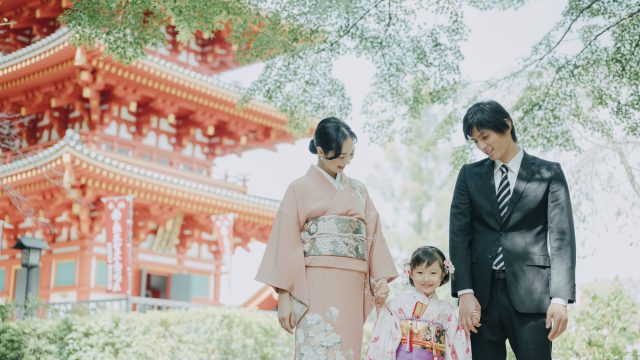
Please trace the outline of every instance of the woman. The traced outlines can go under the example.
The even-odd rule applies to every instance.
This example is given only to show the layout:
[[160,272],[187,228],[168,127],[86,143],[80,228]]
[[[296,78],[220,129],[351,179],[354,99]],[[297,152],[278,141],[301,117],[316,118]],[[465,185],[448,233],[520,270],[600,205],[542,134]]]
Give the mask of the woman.
[[292,334],[295,328],[295,353],[297,359],[359,359],[364,323],[374,303],[383,305],[388,293],[387,283],[398,275],[382,234],[379,216],[363,183],[345,176],[343,172],[354,156],[354,147],[357,137],[347,124],[332,116],[319,122],[309,146],[310,152],[318,156],[317,165],[312,165],[306,175],[290,183],[278,211],[256,279],[275,288],[278,293],[278,316],[282,327]]

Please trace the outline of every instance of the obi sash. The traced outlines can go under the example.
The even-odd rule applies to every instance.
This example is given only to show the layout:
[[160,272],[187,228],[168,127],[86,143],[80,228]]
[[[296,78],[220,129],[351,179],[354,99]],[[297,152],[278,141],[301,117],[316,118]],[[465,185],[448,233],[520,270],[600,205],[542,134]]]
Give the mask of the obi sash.
[[401,344],[411,348],[415,347],[427,350],[433,352],[434,358],[438,356],[442,356],[445,350],[445,334],[444,329],[433,323],[428,323],[423,321],[407,320],[401,320],[401,331],[402,333]]
[[363,221],[353,217],[334,215],[316,217],[309,220],[304,224],[301,234],[301,238],[303,245],[304,256],[336,256],[352,258],[364,261],[367,261],[368,251],[368,245],[366,237],[366,227]]
[[434,359],[440,358],[445,350],[445,329],[438,323],[431,321],[420,320],[428,306],[418,301],[413,309],[412,319],[405,319],[401,321],[400,328],[402,335],[400,346],[404,345],[407,352],[412,352],[414,347],[421,349],[427,350],[432,353]]

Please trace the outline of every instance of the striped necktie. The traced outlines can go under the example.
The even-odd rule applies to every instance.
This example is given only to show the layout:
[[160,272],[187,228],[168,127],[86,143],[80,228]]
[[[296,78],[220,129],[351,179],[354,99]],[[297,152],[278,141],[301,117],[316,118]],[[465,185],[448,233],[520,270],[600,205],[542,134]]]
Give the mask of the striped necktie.
[[[500,213],[501,219],[504,222],[508,209],[508,203],[510,199],[511,195],[510,184],[508,178],[508,168],[504,163],[500,168],[502,174],[500,182],[497,193],[498,208]],[[496,257],[494,261],[492,266],[494,270],[504,270],[505,266],[502,247],[500,246],[496,254]]]

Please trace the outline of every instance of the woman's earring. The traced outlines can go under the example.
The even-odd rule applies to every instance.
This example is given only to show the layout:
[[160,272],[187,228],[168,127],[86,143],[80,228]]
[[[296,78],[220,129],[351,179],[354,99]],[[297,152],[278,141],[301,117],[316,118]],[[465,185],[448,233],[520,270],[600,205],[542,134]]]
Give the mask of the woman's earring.
[[319,157],[320,160],[324,160],[324,157],[322,156]]

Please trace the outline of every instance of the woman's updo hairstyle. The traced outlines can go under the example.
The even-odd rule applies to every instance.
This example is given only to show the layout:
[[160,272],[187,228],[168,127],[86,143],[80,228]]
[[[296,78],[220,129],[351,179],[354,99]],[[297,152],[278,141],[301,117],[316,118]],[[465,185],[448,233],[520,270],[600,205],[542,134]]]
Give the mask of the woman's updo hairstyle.
[[[340,156],[342,152],[342,145],[347,138],[351,138],[354,143],[357,142],[357,137],[350,127],[343,121],[334,117],[329,117],[320,121],[316,128],[313,138],[309,144],[309,151],[313,154],[317,154],[317,150],[316,147],[320,147],[324,151],[326,160],[331,160]],[[333,152],[333,157],[330,158],[326,155]]]

